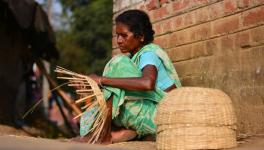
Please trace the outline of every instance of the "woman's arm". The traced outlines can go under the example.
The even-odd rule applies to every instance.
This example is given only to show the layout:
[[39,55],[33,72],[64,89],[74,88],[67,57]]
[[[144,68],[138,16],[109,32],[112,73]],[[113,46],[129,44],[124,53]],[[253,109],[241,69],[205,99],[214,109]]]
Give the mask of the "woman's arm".
[[113,78],[103,77],[95,75],[91,75],[90,77],[94,79],[98,84],[106,85],[115,87],[128,90],[133,90],[148,91],[153,90],[155,87],[155,85],[157,77],[157,68],[153,65],[147,65],[143,68],[142,72],[142,76],[140,77],[121,78]]

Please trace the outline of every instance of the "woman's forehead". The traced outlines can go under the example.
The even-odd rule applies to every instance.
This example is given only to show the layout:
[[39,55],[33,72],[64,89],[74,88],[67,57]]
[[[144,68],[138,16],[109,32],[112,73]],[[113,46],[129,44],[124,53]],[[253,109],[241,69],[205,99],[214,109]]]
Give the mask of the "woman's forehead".
[[123,23],[117,23],[116,26],[116,32],[130,32],[129,27],[129,26]]

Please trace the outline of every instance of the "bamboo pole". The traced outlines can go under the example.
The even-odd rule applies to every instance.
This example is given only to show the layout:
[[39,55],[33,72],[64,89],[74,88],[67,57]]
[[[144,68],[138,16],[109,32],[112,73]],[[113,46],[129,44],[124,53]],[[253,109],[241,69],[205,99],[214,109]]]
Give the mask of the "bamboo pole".
[[75,133],[72,126],[71,125],[66,116],[60,103],[59,102],[58,98],[59,97],[55,96],[55,101],[63,118],[66,126],[69,130],[72,137],[73,136],[75,135]]

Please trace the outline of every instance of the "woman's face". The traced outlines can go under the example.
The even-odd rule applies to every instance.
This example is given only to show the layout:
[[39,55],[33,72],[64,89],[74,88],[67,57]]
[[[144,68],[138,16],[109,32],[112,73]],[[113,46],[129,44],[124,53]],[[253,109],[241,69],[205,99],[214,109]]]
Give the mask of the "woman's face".
[[132,54],[134,54],[140,50],[143,45],[143,37],[135,37],[133,33],[130,31],[128,26],[122,23],[117,23],[116,25],[117,43],[122,53],[126,53],[128,52]]

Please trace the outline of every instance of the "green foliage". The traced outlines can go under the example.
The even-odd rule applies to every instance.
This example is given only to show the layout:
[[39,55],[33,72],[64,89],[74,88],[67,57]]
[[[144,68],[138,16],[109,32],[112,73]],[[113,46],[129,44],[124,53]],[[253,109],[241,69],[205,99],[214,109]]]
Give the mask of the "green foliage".
[[59,65],[64,67],[67,68],[74,68],[75,71],[82,72],[86,70],[85,68],[87,68],[82,64],[84,64],[85,54],[85,50],[83,49],[74,42],[75,39],[74,36],[69,33],[66,33],[61,31],[56,33],[57,39],[57,46],[59,47],[60,51],[60,58]]
[[70,21],[70,26],[68,31],[61,31],[57,33],[58,45],[61,55],[60,61],[58,63],[62,66],[70,69],[76,71],[86,73],[94,73],[101,74],[104,66],[110,57],[111,53],[112,25],[112,0],[60,0],[63,7],[64,18],[67,13]]
[[81,7],[85,5],[90,4],[88,3],[92,1],[88,0],[60,0],[61,4],[65,7],[62,8],[65,10],[71,10],[71,11],[79,7]]

